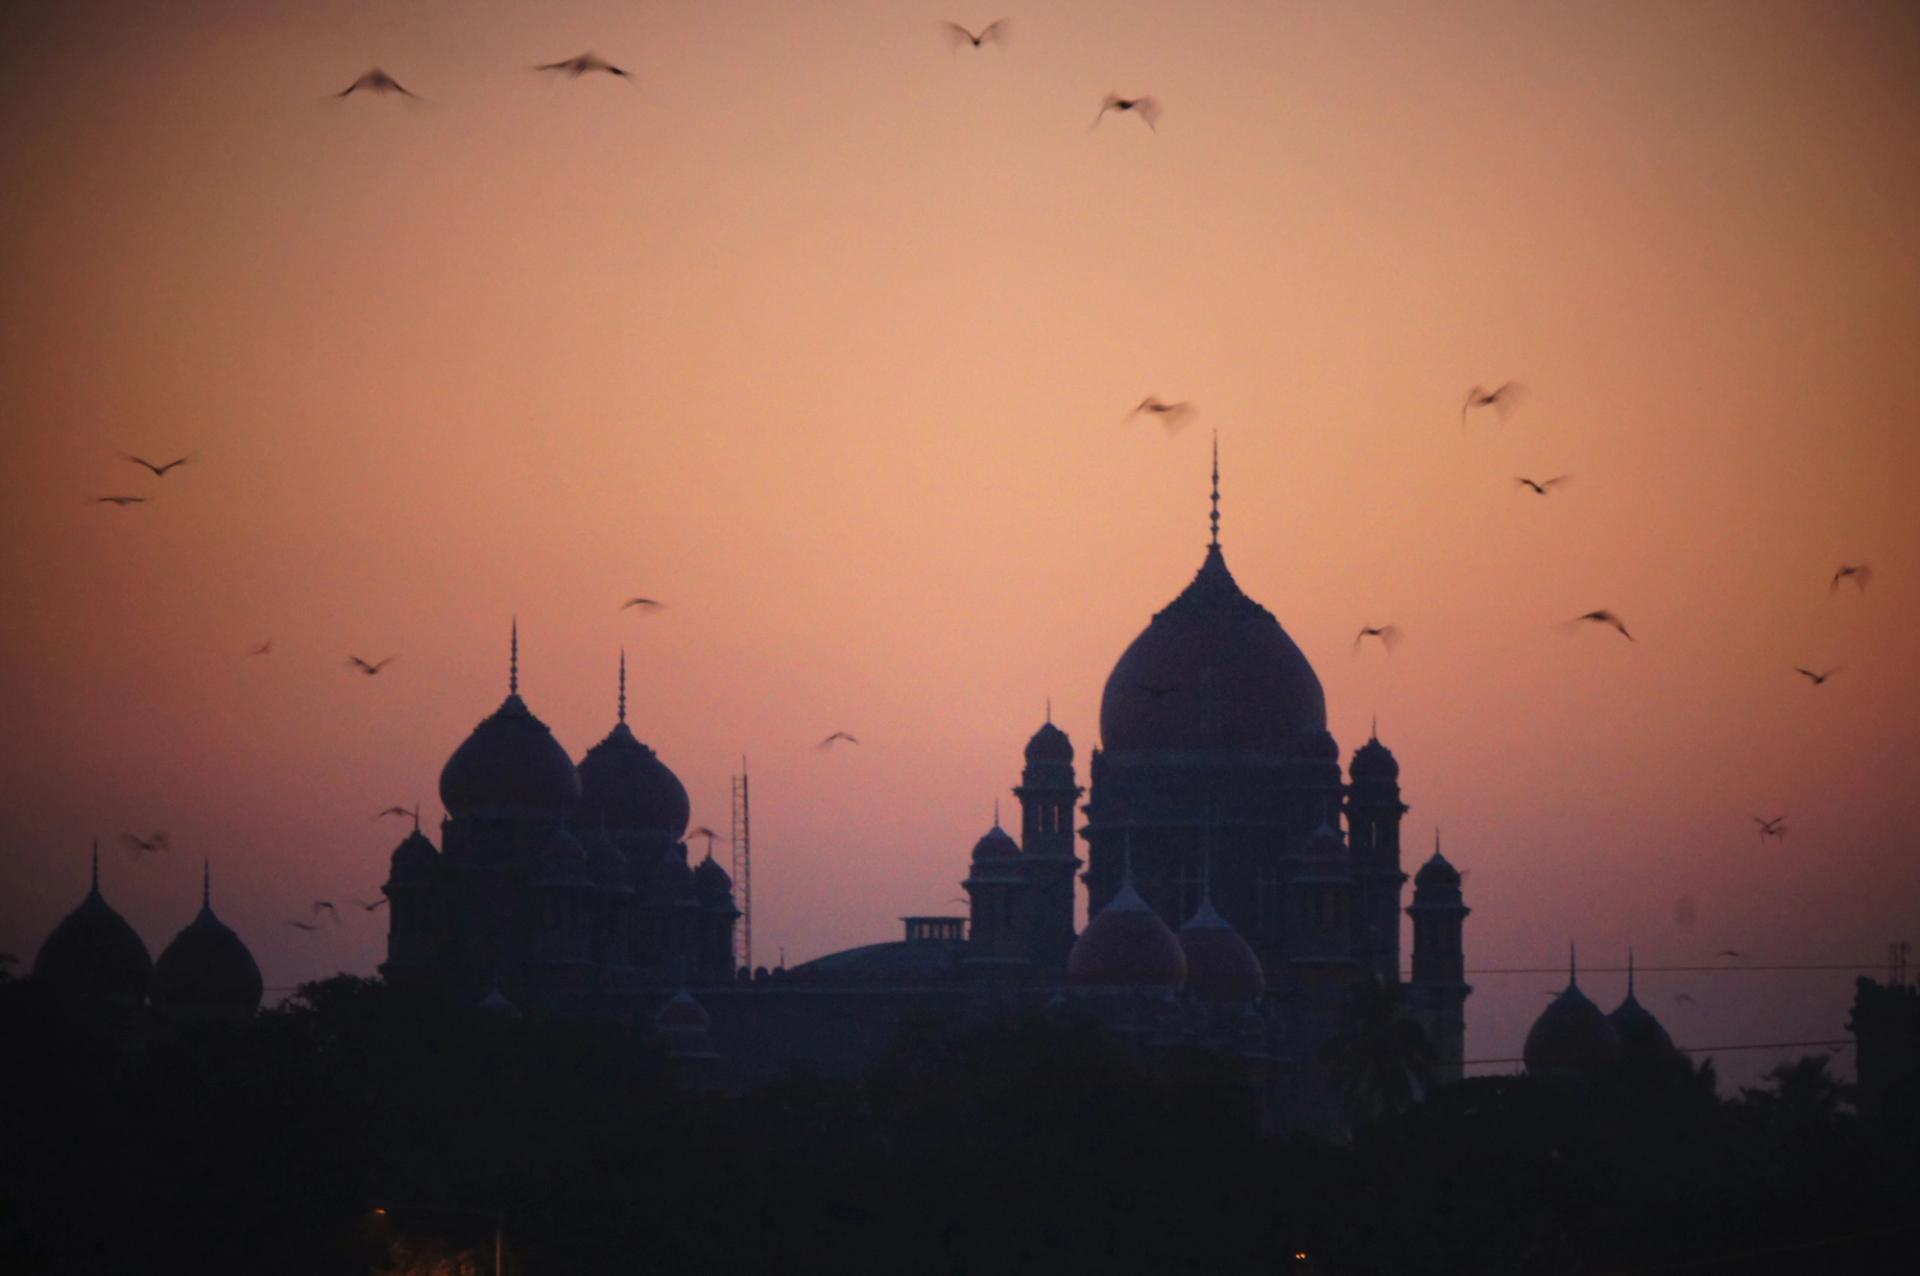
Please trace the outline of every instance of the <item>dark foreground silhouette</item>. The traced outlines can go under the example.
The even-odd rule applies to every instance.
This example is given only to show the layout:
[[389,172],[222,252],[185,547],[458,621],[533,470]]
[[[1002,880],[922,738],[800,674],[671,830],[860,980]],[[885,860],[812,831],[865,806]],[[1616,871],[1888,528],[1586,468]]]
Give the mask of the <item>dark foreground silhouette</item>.
[[1350,1147],[1258,1136],[1253,1105],[1224,1061],[1200,1054],[1137,1058],[1089,1023],[1055,1015],[954,1032],[911,1021],[887,1061],[864,1083],[797,1078],[743,1098],[712,1097],[683,1084],[648,1033],[593,1024],[537,1023],[434,1010],[374,982],[339,976],[237,1029],[171,1035],[125,1057],[66,1027],[30,984],[1,985],[0,1265],[10,1271],[490,1272],[497,1220],[506,1272],[1044,1272],[1609,1273],[1724,1258],[1706,1271],[1902,1270],[1915,1242],[1916,1124],[1911,1093],[1863,1129],[1818,1057],[1782,1069],[1766,1089],[1719,1100],[1710,1065],[1614,1075],[1576,1095],[1519,1078],[1470,1079],[1362,1128]]

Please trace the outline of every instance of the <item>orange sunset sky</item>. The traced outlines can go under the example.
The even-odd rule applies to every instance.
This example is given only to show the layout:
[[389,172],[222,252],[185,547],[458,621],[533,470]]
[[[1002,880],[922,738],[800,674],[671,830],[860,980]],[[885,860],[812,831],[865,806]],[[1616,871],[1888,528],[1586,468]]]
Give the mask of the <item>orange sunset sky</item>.
[[[383,959],[384,913],[309,935],[286,926],[316,899],[375,898],[402,824],[371,813],[419,800],[432,831],[442,762],[505,693],[509,618],[520,618],[524,697],[575,757],[612,726],[618,651],[632,661],[631,721],[693,794],[694,823],[727,827],[729,778],[748,757],[754,792],[756,962],[896,937],[900,914],[960,912],[958,881],[1050,698],[1085,778],[1105,675],[1131,639],[1189,580],[1206,546],[1209,435],[1219,432],[1227,561],[1315,662],[1344,757],[1378,724],[1402,765],[1409,872],[1439,829],[1466,878],[1468,968],[1559,967],[1577,940],[1589,995],[1611,1008],[1633,945],[1642,996],[1684,1046],[1841,1038],[1854,971],[1672,973],[1649,966],[1880,963],[1920,906],[1920,589],[1920,9],[1905,3],[1040,3],[979,10],[912,3],[232,3],[0,9],[0,573],[0,705],[0,946],[23,963],[85,891],[89,842],[101,839],[103,891],[157,952],[193,914],[207,857],[218,911],[251,944],[272,989]],[[1468,1059],[1506,1059],[1563,975],[1482,973],[1468,1007]],[[1006,47],[949,49],[935,25],[1007,13]],[[589,49],[633,73],[568,80],[529,69]],[[1459,418],[1468,385],[1526,385],[1517,410]],[[1159,128],[1095,111],[1109,90],[1159,99]],[[1148,393],[1198,408],[1178,433],[1126,412]],[[376,64],[420,96],[334,95]],[[1617,611],[1637,639],[1560,622],[1597,607]],[[1350,650],[1362,624],[1404,630],[1396,652]],[[120,835],[160,829],[174,850],[137,859]],[[1749,1078],[1786,1051],[1724,1057],[1722,1075]],[[117,454],[192,460],[157,480]],[[1866,562],[1871,585],[1828,590],[1839,564]],[[375,679],[348,670],[347,654],[398,659]],[[1752,816],[1786,816],[1786,839],[1761,842]],[[1573,475],[1543,500],[1514,479]]]

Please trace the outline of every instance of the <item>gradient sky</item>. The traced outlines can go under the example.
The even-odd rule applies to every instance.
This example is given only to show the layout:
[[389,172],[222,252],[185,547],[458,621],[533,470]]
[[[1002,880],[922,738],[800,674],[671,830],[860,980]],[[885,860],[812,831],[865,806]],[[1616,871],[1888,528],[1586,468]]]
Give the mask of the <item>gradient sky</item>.
[[[1219,430],[1228,562],[1316,663],[1344,756],[1378,723],[1402,764],[1410,871],[1438,828],[1467,879],[1469,967],[1610,966],[1710,965],[1728,947],[1757,963],[1872,963],[1915,930],[1920,532],[1920,9],[1904,3],[1034,4],[978,11],[900,3],[27,5],[0,9],[0,573],[0,693],[8,718],[0,797],[0,946],[24,961],[84,891],[88,842],[102,839],[104,891],[157,952],[195,911],[201,857],[212,858],[216,902],[278,988],[383,958],[384,913],[309,937],[284,925],[317,898],[374,897],[401,827],[371,812],[417,799],[435,824],[440,765],[504,694],[508,618],[521,620],[523,694],[575,757],[612,726],[617,651],[633,661],[632,724],[687,783],[696,822],[726,828],[729,778],[747,756],[756,794],[756,961],[897,937],[900,914],[960,911],[958,882],[1049,696],[1086,772],[1105,675],[1135,633],[1191,578],[1205,548],[1208,433]],[[1685,1046],[1841,1037],[1851,973],[1643,973],[1640,994]],[[1468,1058],[1509,1057],[1561,976],[1483,974],[1468,1008]],[[1457,417],[1466,386],[1516,378],[1531,392],[1509,419]],[[982,23],[1011,14],[1007,48],[949,51],[936,20]],[[528,69],[589,48],[635,74],[566,81]],[[1180,434],[1123,414],[1149,392],[1199,406]],[[1159,132],[1126,115],[1087,126],[1108,90],[1160,99]],[[424,98],[330,98],[376,63]],[[1639,641],[1556,625],[1599,606],[1619,612]],[[1405,629],[1393,656],[1348,649],[1363,623]],[[120,833],[168,830],[174,851],[136,861]],[[1516,474],[1575,476],[1546,501],[1515,490]],[[195,459],[157,481],[116,453]],[[1863,560],[1872,586],[1828,593],[1836,566]],[[1597,969],[1581,985],[1610,1008],[1625,981]],[[377,679],[346,670],[347,653],[399,659]],[[1760,844],[1751,816],[1787,816],[1785,842]],[[1763,1051],[1720,1061],[1738,1079],[1775,1061]],[[836,729],[864,742],[823,755],[811,743]],[[634,593],[669,603],[651,616],[617,610]],[[1842,669],[1816,689],[1793,666]]]

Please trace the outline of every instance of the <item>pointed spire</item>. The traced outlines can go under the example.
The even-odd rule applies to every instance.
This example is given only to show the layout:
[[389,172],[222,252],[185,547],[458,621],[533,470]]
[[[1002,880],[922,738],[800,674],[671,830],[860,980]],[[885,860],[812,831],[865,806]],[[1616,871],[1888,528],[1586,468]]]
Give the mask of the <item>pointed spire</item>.
[[517,630],[517,614],[512,620],[510,646],[510,664],[509,687],[510,695],[517,694],[518,641]]
[[1219,526],[1220,522],[1219,503],[1220,499],[1219,482],[1219,461],[1218,434],[1216,429],[1213,434],[1211,509],[1210,521],[1211,527],[1210,547],[1215,549],[1219,548]]
[[210,910],[210,860],[203,859],[203,910]]
[[1051,704],[1051,698],[1049,694],[1046,698],[1046,715],[1045,720],[1048,725],[1052,725]]
[[1441,843],[1440,828],[1436,824],[1434,832],[1434,853],[1435,857],[1441,857]]
[[1628,959],[1628,986],[1627,995],[1629,999],[1634,997],[1634,956],[1632,947],[1630,945]]
[[1577,987],[1577,965],[1576,950],[1574,942],[1570,940],[1569,951],[1570,988]]
[[619,667],[618,722],[624,724],[626,720],[626,700],[627,668],[624,647],[620,651]]
[[995,798],[993,808],[993,827],[998,830],[1001,826],[1000,813],[1000,804],[998,798]]
[[1372,716],[1370,726],[1370,739],[1375,742],[1378,742],[1377,722],[1377,713]]
[[92,848],[91,882],[90,887],[92,893],[99,894],[99,866],[98,843],[97,838],[94,838]]

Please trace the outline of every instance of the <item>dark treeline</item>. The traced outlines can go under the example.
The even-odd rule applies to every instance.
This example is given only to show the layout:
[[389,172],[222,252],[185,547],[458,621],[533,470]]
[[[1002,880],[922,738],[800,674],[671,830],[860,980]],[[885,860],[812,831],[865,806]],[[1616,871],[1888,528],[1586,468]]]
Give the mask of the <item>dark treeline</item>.
[[1891,1256],[1912,1254],[1918,1124],[1911,1105],[1889,1110],[1891,1129],[1863,1130],[1819,1057],[1780,1070],[1763,1090],[1716,1097],[1710,1065],[1616,1075],[1576,1096],[1519,1077],[1469,1080],[1362,1129],[1350,1146],[1258,1136],[1255,1105],[1226,1062],[1203,1054],[1131,1055],[1089,1022],[1030,1018],[957,1033],[911,1023],[887,1062],[862,1084],[798,1078],[745,1097],[719,1098],[686,1086],[647,1033],[605,1025],[499,1020],[407,1001],[379,983],[339,976],[238,1029],[169,1035],[124,1056],[65,1026],[29,983],[0,985],[0,1266],[11,1272],[487,1273],[499,1219],[508,1272],[1111,1272],[1606,1273],[1716,1260],[1686,1271],[1906,1270]]

